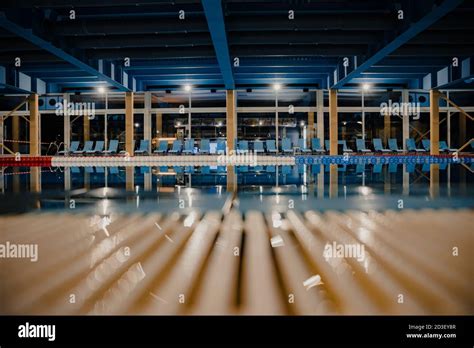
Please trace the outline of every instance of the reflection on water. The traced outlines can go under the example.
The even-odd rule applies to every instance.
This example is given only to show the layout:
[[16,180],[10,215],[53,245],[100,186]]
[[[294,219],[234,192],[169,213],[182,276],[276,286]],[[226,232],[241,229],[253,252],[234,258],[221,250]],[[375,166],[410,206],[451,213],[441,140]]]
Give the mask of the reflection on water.
[[226,166],[170,166],[148,167],[85,167],[41,168],[6,168],[3,172],[1,183],[1,192],[5,195],[1,202],[0,212],[16,210],[13,206],[15,199],[9,201],[9,197],[28,196],[32,193],[41,193],[42,200],[29,208],[70,208],[82,207],[92,204],[98,205],[101,215],[109,211],[112,206],[125,202],[136,209],[142,207],[151,200],[155,202],[164,201],[172,199],[176,201],[176,208],[210,207],[225,202],[226,196],[236,194],[242,201],[253,200],[275,204],[285,204],[293,198],[299,201],[322,201],[328,198],[370,200],[376,197],[414,197],[434,200],[443,199],[468,199],[472,196],[473,164],[417,164],[413,163],[401,164],[394,163],[386,164],[328,165],[319,164],[309,165]]

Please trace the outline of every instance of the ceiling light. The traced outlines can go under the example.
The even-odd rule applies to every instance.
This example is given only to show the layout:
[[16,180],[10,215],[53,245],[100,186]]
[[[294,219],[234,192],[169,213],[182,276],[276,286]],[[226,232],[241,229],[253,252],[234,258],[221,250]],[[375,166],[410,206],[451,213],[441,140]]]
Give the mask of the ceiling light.
[[362,85],[363,90],[367,90],[366,91],[370,89],[371,88],[370,84],[365,83],[365,84]]
[[275,91],[277,91],[281,89],[281,84],[277,83],[273,85],[273,87]]
[[189,92],[190,90],[191,92],[192,86],[188,84],[184,86],[184,89]]

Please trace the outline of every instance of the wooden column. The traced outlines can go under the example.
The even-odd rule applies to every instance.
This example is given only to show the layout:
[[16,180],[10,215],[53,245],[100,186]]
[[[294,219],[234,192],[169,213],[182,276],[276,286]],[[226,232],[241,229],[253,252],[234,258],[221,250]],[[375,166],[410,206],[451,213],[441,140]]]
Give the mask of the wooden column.
[[83,141],[85,142],[90,140],[90,120],[89,115],[84,115],[83,118]]
[[31,167],[30,170],[30,192],[35,192],[37,193],[41,192],[41,167]]
[[388,144],[388,139],[390,138],[391,134],[391,130],[390,113],[389,115],[388,113],[384,115],[384,130],[383,134],[384,138],[384,143],[387,144]]
[[135,155],[134,154],[133,142],[134,136],[134,123],[133,100],[133,92],[126,92],[125,97],[125,151],[131,156]]
[[38,105],[38,94],[32,94],[29,98],[29,109],[30,113],[29,122],[29,126],[30,156],[40,156],[40,119]]
[[330,179],[329,192],[330,198],[337,198],[338,194],[338,168],[337,164],[330,164]]
[[[439,164],[430,164],[430,194],[431,198],[436,198],[439,194]],[[430,149],[432,145],[430,143]]]
[[128,166],[125,168],[126,176],[126,191],[130,192],[135,190],[134,180],[135,172],[134,167],[130,166]]
[[235,172],[235,167],[233,166],[227,166],[227,179],[226,184],[227,192],[231,192],[233,193],[237,192],[237,176]]
[[324,95],[324,91],[322,90],[318,90],[316,91],[317,111],[317,138],[319,138],[321,146],[324,146]]
[[314,136],[314,112],[308,112],[308,124],[307,141],[307,145],[310,149],[311,147],[311,140]]
[[439,155],[439,92],[436,90],[430,90],[430,151],[431,155]]
[[152,118],[151,111],[151,92],[145,92],[144,99],[144,108],[145,106],[144,115],[144,140],[148,140],[149,142],[148,149],[148,153],[151,153],[152,123],[151,116]]
[[157,113],[156,116],[156,132],[155,130],[156,137],[163,137],[162,126],[162,115],[161,113]]
[[236,90],[227,90],[226,93],[226,127],[227,147],[230,151],[235,149],[235,144],[237,137],[237,124],[236,101]]
[[[406,139],[408,139],[410,134],[409,127],[409,115],[404,113],[402,116],[402,147],[405,152],[406,150]],[[405,106],[409,101],[409,94],[408,90],[404,89],[403,91],[402,89],[402,104],[403,102]]]
[[338,122],[337,99],[337,90],[331,89],[329,91],[329,121],[330,125],[329,134],[330,147],[329,152],[330,155],[338,155]]
[[20,131],[20,116],[11,116],[12,118],[12,138],[14,141],[12,145],[12,151],[16,153],[19,152],[19,141],[18,143],[20,136],[19,137]]

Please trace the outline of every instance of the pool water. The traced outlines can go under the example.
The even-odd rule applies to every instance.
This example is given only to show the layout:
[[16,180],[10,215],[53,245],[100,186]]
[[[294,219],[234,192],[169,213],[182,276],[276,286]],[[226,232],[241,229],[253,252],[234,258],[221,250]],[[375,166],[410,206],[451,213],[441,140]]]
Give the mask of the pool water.
[[169,211],[192,208],[204,211],[221,208],[229,198],[236,198],[241,210],[254,209],[260,210],[289,209],[304,210],[309,209],[370,209],[433,208],[474,207],[473,183],[473,164],[440,163],[436,178],[431,178],[432,168],[430,164],[415,164],[378,163],[374,164],[346,164],[333,165],[333,173],[329,164],[316,164],[249,166],[181,166],[133,167],[73,167],[43,168],[37,167],[23,168],[19,167],[6,169],[3,176],[3,194],[0,198],[0,213],[24,212],[34,210],[64,209],[69,210],[94,210],[106,203],[109,209],[125,211]]

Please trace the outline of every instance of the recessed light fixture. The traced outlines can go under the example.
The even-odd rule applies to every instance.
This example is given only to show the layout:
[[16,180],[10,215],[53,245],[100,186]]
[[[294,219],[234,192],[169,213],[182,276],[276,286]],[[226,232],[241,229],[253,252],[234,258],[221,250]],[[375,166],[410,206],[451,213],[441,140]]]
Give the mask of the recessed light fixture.
[[365,82],[362,86],[363,90],[367,91],[368,90],[371,88],[370,84],[366,83]]
[[97,88],[97,91],[102,94],[106,92],[106,91],[105,87],[101,86]]
[[184,86],[184,89],[189,92],[190,91],[192,90],[192,86],[188,84]]
[[275,91],[279,91],[281,88],[282,87],[281,84],[277,83],[275,84],[274,84],[273,88]]

